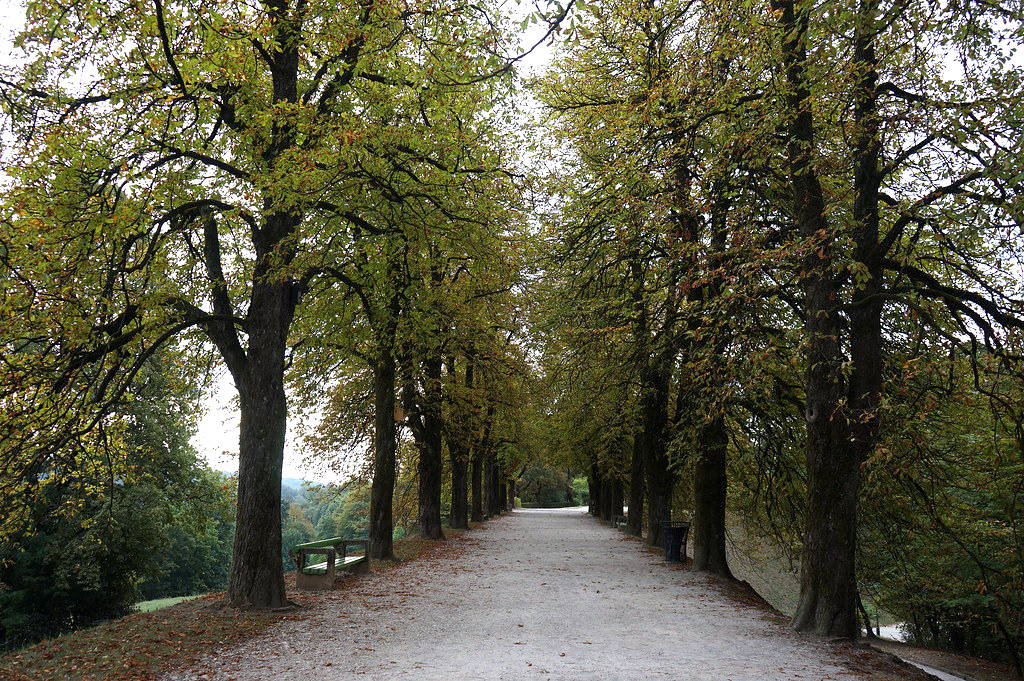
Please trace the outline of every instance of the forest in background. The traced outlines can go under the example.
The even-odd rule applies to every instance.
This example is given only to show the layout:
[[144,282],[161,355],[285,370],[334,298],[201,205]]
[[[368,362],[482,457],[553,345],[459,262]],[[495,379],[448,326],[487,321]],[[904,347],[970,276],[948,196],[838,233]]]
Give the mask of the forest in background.
[[[522,19],[489,4],[273,1],[251,5],[217,0],[29,0],[20,61],[0,73],[4,176],[0,201],[0,494],[0,590],[6,631],[43,631],[117,614],[146,588],[200,589],[226,581],[225,601],[241,608],[275,608],[286,603],[284,544],[328,530],[366,532],[374,559],[390,559],[397,530],[435,539],[506,510],[525,488],[542,504],[570,503],[585,475],[592,512],[610,520],[628,505],[627,530],[656,546],[669,519],[691,518],[695,568],[728,580],[727,519],[801,565],[793,627],[828,637],[856,638],[870,607],[908,623],[915,641],[1010,662],[1024,675],[1024,370],[1024,238],[1024,80],[1016,51],[1024,37],[1024,8],[1019,1],[818,0],[612,0],[541,4]],[[186,441],[213,364],[225,365],[239,394],[238,480],[226,481],[197,463]],[[360,481],[342,496],[291,498],[280,482],[287,429],[298,430],[307,456]],[[532,45],[556,45],[546,72],[522,79],[515,68]],[[31,620],[36,597],[76,606],[69,619]],[[210,560],[172,569],[167,547]]]

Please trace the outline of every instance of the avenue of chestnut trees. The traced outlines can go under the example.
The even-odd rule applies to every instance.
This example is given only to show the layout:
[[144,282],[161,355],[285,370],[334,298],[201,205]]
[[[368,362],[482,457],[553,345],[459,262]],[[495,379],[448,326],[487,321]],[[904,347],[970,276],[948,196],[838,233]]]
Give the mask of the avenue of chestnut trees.
[[[369,484],[367,530],[374,558],[392,557],[396,508],[414,494],[417,531],[431,540],[509,508],[522,474],[539,464],[588,476],[593,510],[608,519],[628,508],[628,530],[656,545],[673,510],[693,512],[694,567],[728,579],[727,535],[737,525],[799,558],[802,576],[793,627],[832,637],[856,637],[866,601],[911,624],[922,640],[1022,663],[1024,574],[1024,264],[1022,258],[1024,84],[1018,56],[1024,22],[1021,2],[890,0],[614,0],[543,5],[514,19],[490,3],[287,0],[30,0],[17,63],[0,73],[4,176],[0,201],[0,410],[0,539],[30,533],[39,502],[88,477],[91,493],[113,500],[162,449],[135,442],[152,374],[192,396],[213,363],[227,367],[241,412],[236,520],[226,600],[239,607],[283,606],[281,479],[287,424],[309,421],[303,440],[307,455]],[[516,67],[533,43],[515,33],[522,16],[555,53],[548,69],[523,83]],[[95,474],[112,451],[125,467],[104,480]],[[192,408],[160,398],[168,414]]]

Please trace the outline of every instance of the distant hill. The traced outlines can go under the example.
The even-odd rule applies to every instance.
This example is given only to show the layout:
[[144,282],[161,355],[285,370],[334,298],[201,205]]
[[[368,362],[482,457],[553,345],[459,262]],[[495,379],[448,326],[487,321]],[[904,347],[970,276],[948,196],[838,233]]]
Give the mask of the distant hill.
[[282,478],[282,487],[290,487],[297,490],[301,491],[307,482],[307,481],[301,479],[293,478]]

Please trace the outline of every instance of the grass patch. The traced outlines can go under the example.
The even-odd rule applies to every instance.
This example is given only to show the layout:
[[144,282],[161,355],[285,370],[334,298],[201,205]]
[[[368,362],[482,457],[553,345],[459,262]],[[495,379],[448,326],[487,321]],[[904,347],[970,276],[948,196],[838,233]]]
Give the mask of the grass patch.
[[30,647],[0,658],[0,678],[17,681],[58,679],[72,681],[137,681],[151,679],[163,671],[184,666],[212,649],[251,637],[282,617],[280,613],[260,612],[241,612],[220,605],[223,594],[211,594],[149,612],[140,612],[120,619],[44,641]]
[[192,600],[200,596],[182,596],[156,599],[135,603],[135,607],[138,612],[151,612],[171,606],[184,601]]

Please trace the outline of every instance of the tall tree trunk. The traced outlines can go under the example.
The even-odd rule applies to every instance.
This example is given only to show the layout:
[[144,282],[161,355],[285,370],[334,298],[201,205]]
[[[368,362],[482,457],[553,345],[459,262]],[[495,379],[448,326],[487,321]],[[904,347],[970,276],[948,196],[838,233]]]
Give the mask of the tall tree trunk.
[[419,456],[418,472],[419,478],[419,498],[418,517],[420,536],[430,539],[444,539],[441,516],[442,479],[443,473],[443,449],[442,445],[443,427],[441,408],[442,399],[441,386],[442,361],[440,355],[434,355],[424,361],[423,430]]
[[613,514],[613,490],[614,484],[610,477],[606,476],[601,476],[601,518],[607,522],[611,522]]
[[508,507],[508,492],[507,479],[505,476],[504,468],[499,463],[496,479],[497,503],[497,514],[505,513]]
[[857,631],[855,564],[856,544],[856,507],[858,468],[854,448],[850,446],[848,424],[840,406],[843,398],[842,355],[839,339],[842,330],[836,309],[838,294],[830,264],[833,258],[834,239],[826,215],[824,196],[814,164],[816,146],[810,88],[806,72],[806,41],[811,3],[801,0],[798,11],[792,0],[771,0],[782,31],[782,57],[787,83],[786,104],[789,110],[788,152],[796,225],[808,253],[802,262],[805,324],[806,402],[808,501],[802,562],[800,598],[793,620],[794,628],[826,636],[856,638]]
[[381,347],[381,353],[374,371],[375,424],[373,474],[371,489],[369,519],[369,555],[376,559],[393,559],[393,497],[396,473],[397,433],[395,419],[396,397],[396,363],[391,347]]
[[630,474],[627,526],[627,533],[641,538],[643,525],[645,482],[643,464],[644,460],[643,447],[643,442],[640,431],[634,437]]
[[485,517],[492,517],[497,514],[495,492],[496,463],[494,454],[488,446],[488,450],[484,457],[483,465],[484,489],[484,511]]
[[471,459],[471,485],[472,489],[471,506],[471,518],[472,522],[482,522],[484,518],[483,511],[484,507],[483,498],[483,473],[482,456],[480,448],[476,448]]
[[695,463],[694,484],[695,513],[693,527],[694,549],[693,569],[708,572],[727,578],[733,578],[726,558],[726,544],[725,523],[727,492],[726,469],[728,438],[723,417],[720,416],[701,428],[699,439],[699,452]]
[[589,494],[588,513],[596,517],[600,517],[601,501],[601,479],[597,464],[595,462],[591,464],[588,476],[588,488]]
[[240,406],[240,430],[237,517],[227,598],[233,604],[245,607],[267,608],[280,607],[286,602],[281,559],[281,523],[280,502],[284,444],[286,432],[287,410],[283,381],[247,381],[247,386],[239,388]]
[[248,355],[242,364],[236,360],[230,365],[240,399],[240,426],[237,518],[227,596],[228,601],[236,606],[262,608],[282,607],[286,602],[281,557],[281,481],[287,424],[287,402],[284,386],[284,375],[286,340],[294,309],[291,281],[277,282],[261,281],[255,277],[266,277],[268,265],[258,266],[254,277],[251,316],[255,322],[251,326]]
[[[709,370],[701,381],[704,394],[703,403],[715,416],[700,426],[694,480],[694,569],[709,572],[725,578],[732,578],[726,555],[727,462],[728,438],[722,403],[723,396],[729,393],[726,383],[729,379],[727,370],[719,360],[726,355],[732,338],[730,333],[723,330],[718,332],[719,340],[713,344],[707,366]],[[728,217],[731,201],[727,178],[715,178],[712,184],[712,194],[710,248],[706,268],[712,272],[729,272],[731,263],[727,261]],[[713,275],[699,292],[702,303],[710,313],[723,308],[723,277]],[[722,83],[728,69],[728,65],[724,60],[721,64]],[[739,314],[731,305],[726,314]]]
[[515,500],[517,493],[517,489],[516,482],[514,478],[510,478],[508,482],[508,497],[507,508],[510,512],[515,509]]
[[496,451],[492,448],[487,459],[490,470],[490,475],[488,480],[489,484],[487,495],[487,512],[490,517],[495,517],[501,514],[501,490],[503,486],[501,476],[501,466],[498,460]]
[[477,454],[473,462],[473,481],[474,489],[473,510],[474,520],[479,522],[490,514],[490,499],[493,495],[492,489],[494,460],[491,448],[491,435],[496,408],[494,404],[489,404],[484,420],[480,439],[477,448]]
[[[856,509],[860,467],[874,451],[878,440],[880,403],[882,386],[882,334],[881,327],[882,305],[882,247],[879,242],[879,193],[883,178],[877,97],[878,66],[875,45],[878,28],[877,13],[878,0],[860,0],[856,27],[853,59],[857,80],[855,85],[854,146],[856,161],[854,181],[855,199],[853,208],[855,259],[864,265],[863,271],[866,275],[852,293],[849,315],[851,371],[847,395],[848,419],[850,430],[849,458],[845,467],[851,499],[847,502],[852,518],[852,541],[856,542]],[[856,591],[856,567],[853,563],[849,569],[853,574],[855,597],[860,605],[859,595]]]
[[[226,361],[240,396],[239,464],[237,514],[226,600],[237,607],[271,608],[284,606],[286,601],[281,558],[281,480],[287,424],[287,400],[284,388],[285,358],[288,334],[298,300],[294,280],[278,273],[295,259],[294,233],[304,218],[299,209],[281,209],[267,196],[262,203],[267,215],[262,227],[251,232],[255,261],[247,319],[248,353],[243,351],[233,322],[209,324],[207,331]],[[270,65],[274,104],[298,102],[299,37],[302,19],[275,7],[276,33],[279,49]],[[221,251],[215,223],[204,234],[207,268],[212,284],[213,310],[219,314],[231,314],[231,304],[221,265]],[[294,123],[275,121],[262,159],[272,168],[295,143]]]
[[621,479],[616,477],[612,483],[611,506],[611,513],[612,519],[617,516],[623,516],[624,504],[623,498],[624,494],[623,484]]
[[673,488],[675,480],[665,444],[665,433],[668,421],[669,376],[666,367],[658,366],[646,372],[645,391],[643,406],[643,430],[641,435],[648,506],[648,530],[647,543],[653,546],[660,546],[664,542],[661,522],[670,520]]
[[[450,457],[451,473],[451,502],[449,526],[456,529],[467,529],[469,521],[469,472],[470,452],[462,439],[462,431],[454,428],[448,428],[448,448]],[[471,361],[467,363],[465,375],[465,385],[468,389],[473,387],[473,365]],[[448,373],[455,376],[455,360],[451,359]]]
[[455,529],[467,529],[469,520],[468,497],[468,470],[469,466],[467,454],[460,449],[453,449],[450,441],[449,446],[451,470],[451,504],[449,526]]

